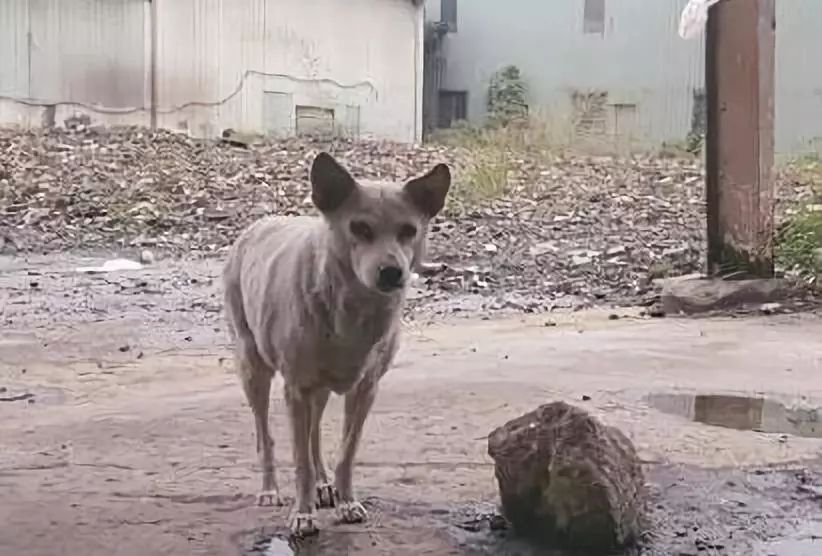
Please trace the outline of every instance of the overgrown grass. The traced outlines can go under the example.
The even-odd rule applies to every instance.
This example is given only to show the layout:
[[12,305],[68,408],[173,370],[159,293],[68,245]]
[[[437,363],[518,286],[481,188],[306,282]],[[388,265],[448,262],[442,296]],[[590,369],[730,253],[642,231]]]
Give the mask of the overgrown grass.
[[809,187],[810,194],[807,198],[799,200],[787,212],[777,231],[775,249],[776,261],[779,266],[804,278],[818,286],[822,284],[822,158],[815,155],[799,158],[791,163],[789,169],[792,179]]
[[544,116],[531,114],[527,119],[518,120],[506,125],[475,126],[465,122],[459,122],[449,129],[439,130],[430,136],[429,142],[443,144],[462,152],[462,163],[454,188],[454,201],[461,203],[475,203],[498,198],[510,192],[512,172],[518,168],[518,160],[525,158],[531,163],[538,164],[549,161],[567,150],[573,141],[573,124],[549,119]]

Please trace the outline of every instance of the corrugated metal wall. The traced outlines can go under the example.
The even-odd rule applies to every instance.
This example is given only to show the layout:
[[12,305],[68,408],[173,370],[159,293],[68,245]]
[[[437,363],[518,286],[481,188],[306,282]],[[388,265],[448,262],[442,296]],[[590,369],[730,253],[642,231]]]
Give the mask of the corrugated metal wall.
[[[305,106],[315,114],[333,111],[334,126],[341,132],[414,142],[421,135],[421,66],[415,42],[422,29],[422,11],[406,0],[248,0],[73,0],[1,0],[0,9],[0,96],[0,122],[39,125],[45,112],[40,104],[58,103],[52,115],[57,122],[90,104],[92,118],[109,123],[148,123],[151,115],[151,38],[156,35],[156,113],[159,126],[188,131],[196,136],[214,135],[229,127],[246,131],[286,134],[296,131],[296,107]],[[156,28],[152,29],[152,9],[156,11]]]
[[64,114],[72,110],[72,103],[100,106],[115,112],[145,105],[147,70],[144,17],[146,4],[144,0],[6,0],[0,3],[0,35],[3,46],[3,55],[0,59],[0,94],[31,102],[28,107],[18,105],[16,110],[7,103],[0,104],[0,117],[25,125],[41,124],[42,109],[32,105],[64,102],[60,112]]
[[[267,133],[286,134],[296,131],[295,106],[306,106],[334,111],[336,124],[346,133],[377,136],[413,141],[417,136],[415,117],[417,110],[416,86],[414,40],[421,13],[407,0],[349,0],[343,4],[334,0],[303,1],[299,0],[245,0],[236,3],[225,0],[191,0],[160,3],[158,81],[164,111],[173,111],[159,116],[161,124],[168,127],[188,127],[194,134],[209,134],[221,126],[256,130],[263,125]],[[201,105],[175,109],[197,100]],[[203,104],[222,101],[210,107]]]
[[[586,0],[547,2],[543,0],[522,0],[507,3],[496,0],[467,0],[458,2],[458,31],[445,39],[447,66],[444,88],[469,91],[469,118],[478,121],[484,116],[488,84],[493,73],[506,64],[519,65],[529,87],[531,106],[556,128],[576,126],[594,113],[604,121],[593,130],[605,129],[608,141],[631,143],[644,146],[685,139],[700,104],[693,99],[704,89],[704,38],[684,42],[677,34],[679,15],[688,0],[604,0],[605,16],[599,27],[598,22],[585,22]],[[777,39],[776,148],[783,153],[819,150],[822,133],[822,73],[813,70],[816,53],[822,51],[822,35],[817,31],[822,23],[822,3],[818,0],[779,0],[777,6]],[[428,0],[429,16],[437,13],[438,0]],[[601,92],[606,93],[603,107],[591,106],[599,101]]]

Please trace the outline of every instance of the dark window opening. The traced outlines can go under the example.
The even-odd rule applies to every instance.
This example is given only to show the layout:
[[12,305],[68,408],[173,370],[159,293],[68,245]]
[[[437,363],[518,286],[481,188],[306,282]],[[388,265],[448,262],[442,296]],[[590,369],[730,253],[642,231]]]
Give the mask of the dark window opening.
[[585,0],[584,6],[583,25],[583,32],[587,34],[597,34],[604,35],[605,31],[605,0]]
[[467,91],[456,91],[440,90],[438,102],[438,128],[450,128],[454,122],[467,119]]
[[457,32],[457,0],[441,0],[441,12],[440,19],[441,23],[445,24],[448,32]]

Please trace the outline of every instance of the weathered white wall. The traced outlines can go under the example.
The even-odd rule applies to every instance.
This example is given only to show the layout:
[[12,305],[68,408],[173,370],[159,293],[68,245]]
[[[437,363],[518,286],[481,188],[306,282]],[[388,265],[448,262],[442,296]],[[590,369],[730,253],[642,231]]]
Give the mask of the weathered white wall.
[[300,105],[334,109],[337,122],[354,134],[410,141],[419,139],[418,115],[421,103],[417,89],[420,79],[415,42],[421,26],[422,11],[409,0],[249,0],[160,0],[159,7],[159,32],[158,89],[163,111],[194,101],[213,101],[225,99],[242,83],[241,92],[223,104],[212,108],[194,107],[160,114],[160,125],[173,128],[185,126],[197,135],[211,134],[228,127],[287,134],[295,130],[294,106]]
[[[117,113],[128,107],[142,107],[146,99],[145,81],[148,69],[144,41],[145,0],[1,0],[0,6],[0,124],[40,125],[50,114],[44,114],[40,101],[64,103],[54,111],[55,120],[63,119],[80,107],[74,103],[99,105]],[[33,102],[29,106],[9,99]]]
[[[409,0],[155,0],[157,123],[162,127],[185,130],[196,136],[214,136],[225,128],[286,135],[296,131],[296,106],[311,107],[311,113],[333,110],[336,128],[346,134],[414,142],[421,137],[422,9]],[[88,112],[94,120],[109,123],[149,123],[151,110],[151,3],[141,0],[1,0],[0,11],[0,124],[41,125],[45,104],[57,104],[54,118],[58,124],[74,112]],[[304,129],[312,120],[300,119]]]
[[[558,126],[576,120],[575,108],[571,100],[573,92],[608,91],[605,126],[611,138],[645,144],[684,140],[691,126],[694,90],[704,88],[704,38],[684,42],[676,33],[680,14],[687,0],[605,0],[606,17],[604,34],[583,33],[584,0],[519,0],[507,3],[494,0],[462,0],[458,2],[458,31],[445,37],[446,74],[444,88],[468,91],[468,118],[479,122],[485,114],[487,86],[494,71],[511,63],[520,68],[529,87],[531,107],[549,114]],[[822,16],[822,3],[817,0],[778,0],[777,6],[776,149],[785,154],[819,149],[822,136],[822,72],[813,71],[816,54],[822,50],[822,35],[818,31]],[[439,0],[427,0],[427,16],[431,21],[439,17]]]

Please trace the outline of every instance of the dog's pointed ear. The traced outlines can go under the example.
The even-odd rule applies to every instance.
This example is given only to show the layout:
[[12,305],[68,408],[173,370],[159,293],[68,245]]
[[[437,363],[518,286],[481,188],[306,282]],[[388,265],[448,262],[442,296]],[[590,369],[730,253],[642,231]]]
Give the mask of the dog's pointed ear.
[[357,187],[356,181],[331,155],[325,152],[321,152],[315,158],[310,169],[310,179],[312,188],[311,197],[313,203],[322,213],[329,213],[339,208],[354,191]]
[[425,175],[410,181],[404,186],[404,191],[416,208],[429,218],[434,217],[443,208],[451,182],[451,175],[448,165],[440,163]]

